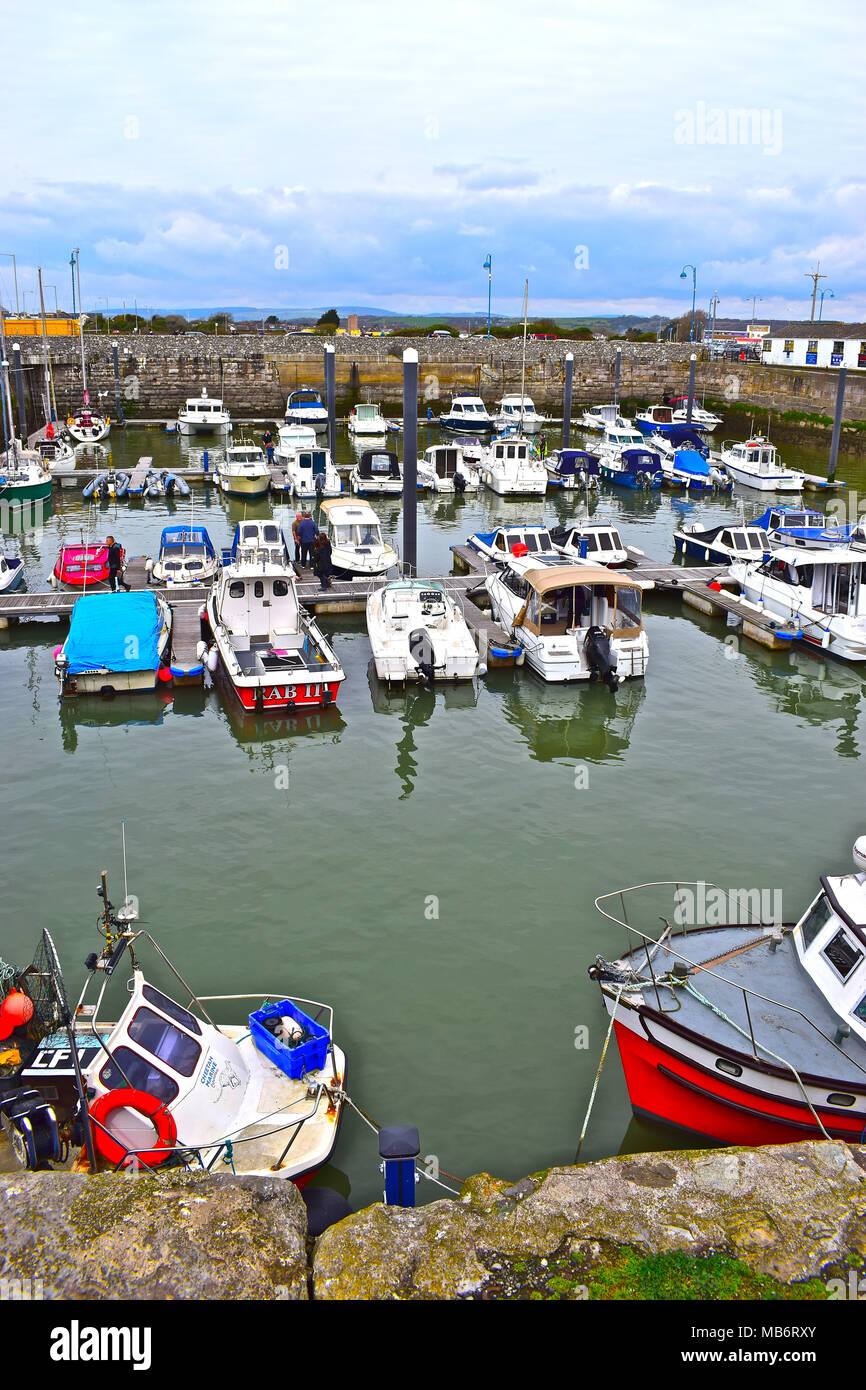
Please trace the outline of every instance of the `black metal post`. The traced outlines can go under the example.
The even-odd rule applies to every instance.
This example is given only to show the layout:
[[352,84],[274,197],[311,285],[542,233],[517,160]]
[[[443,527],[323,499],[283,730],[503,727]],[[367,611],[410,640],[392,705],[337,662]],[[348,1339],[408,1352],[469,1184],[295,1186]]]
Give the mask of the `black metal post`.
[[688,398],[687,405],[686,423],[691,425],[694,400],[694,396],[696,365],[696,353],[690,354]]
[[566,356],[562,424],[562,448],[568,448],[570,443],[570,429],[572,405],[573,373],[574,357],[570,351]]
[[833,480],[835,476],[842,421],[847,369],[840,366],[838,373],[836,402],[832,435],[831,439],[830,456],[828,471],[828,480]]
[[332,461],[336,463],[336,414],[335,391],[335,346],[328,344],[324,350],[324,365],[326,404],[328,416],[328,445]]
[[27,435],[26,407],[25,403],[23,370],[20,345],[15,342],[12,346],[13,365],[15,376],[15,382],[19,428],[19,436],[26,445]]
[[120,386],[119,359],[118,346],[114,343],[112,347],[116,419],[120,424],[124,423],[124,418]]
[[403,354],[403,505],[402,524],[403,574],[413,578],[417,573],[417,421],[418,399],[418,352],[412,348],[406,348]]

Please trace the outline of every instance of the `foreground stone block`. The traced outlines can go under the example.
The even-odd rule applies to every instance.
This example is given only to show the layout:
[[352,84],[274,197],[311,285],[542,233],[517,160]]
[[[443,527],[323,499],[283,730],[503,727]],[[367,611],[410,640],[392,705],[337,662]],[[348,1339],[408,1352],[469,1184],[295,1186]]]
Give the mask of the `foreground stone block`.
[[116,1174],[85,1176],[48,1172],[7,1177],[0,1189],[0,1278],[41,1280],[45,1298],[76,1299],[307,1299],[306,1210],[297,1187],[285,1180],[180,1173],[132,1177]]

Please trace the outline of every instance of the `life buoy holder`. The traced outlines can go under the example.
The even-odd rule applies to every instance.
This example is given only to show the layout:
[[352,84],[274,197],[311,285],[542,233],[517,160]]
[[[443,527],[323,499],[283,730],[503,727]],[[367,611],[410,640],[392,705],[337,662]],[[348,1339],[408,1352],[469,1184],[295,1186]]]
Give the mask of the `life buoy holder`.
[[95,1100],[89,1110],[91,1118],[99,1123],[93,1125],[93,1138],[95,1147],[100,1156],[108,1162],[116,1165],[123,1162],[129,1155],[128,1149],[103,1128],[108,1117],[117,1109],[129,1108],[151,1120],[157,1132],[158,1144],[152,1149],[133,1156],[142,1166],[158,1166],[168,1158],[177,1141],[177,1129],[174,1119],[161,1099],[141,1090],[122,1088],[109,1091]]

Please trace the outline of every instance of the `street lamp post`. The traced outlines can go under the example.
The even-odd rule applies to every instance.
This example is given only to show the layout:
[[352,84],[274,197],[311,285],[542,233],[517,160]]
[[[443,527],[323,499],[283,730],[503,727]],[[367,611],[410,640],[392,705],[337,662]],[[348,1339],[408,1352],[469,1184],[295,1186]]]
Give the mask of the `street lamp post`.
[[57,296],[57,290],[56,286],[46,284],[43,288],[53,290],[54,294],[55,302],[55,316],[59,315],[58,301]]
[[76,315],[76,268],[79,249],[75,248],[71,254],[69,263],[71,272],[72,288],[72,307],[73,319]]
[[696,282],[696,267],[688,263],[681,272],[681,278],[687,278],[686,271],[692,270],[693,288],[692,307],[691,311],[690,342],[694,342],[695,318]]
[[488,270],[488,304],[487,327],[487,337],[491,337],[491,315],[492,293],[492,253],[489,252],[482,267]]
[[752,295],[752,303],[753,307],[752,311],[751,322],[754,323],[756,311],[756,302],[764,302],[763,297]]
[[836,297],[831,289],[822,289],[819,291],[820,295],[820,304],[819,309],[818,320],[820,323],[822,319],[823,305],[825,296],[832,298]]
[[19,299],[18,294],[17,267],[16,256],[12,253],[0,253],[2,256],[11,258],[13,267],[14,291],[15,295],[16,317],[19,313]]

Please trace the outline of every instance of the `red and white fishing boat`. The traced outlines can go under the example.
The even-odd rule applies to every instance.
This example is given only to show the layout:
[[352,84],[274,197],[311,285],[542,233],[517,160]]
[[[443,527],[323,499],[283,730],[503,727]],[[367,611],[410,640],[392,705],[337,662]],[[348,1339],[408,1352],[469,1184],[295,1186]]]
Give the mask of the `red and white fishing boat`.
[[[108,546],[104,542],[87,543],[63,543],[49,583],[54,587],[58,586],[78,590],[93,589],[107,584],[109,579]],[[120,553],[123,568],[121,574],[125,568],[125,550],[121,547]]]
[[721,1144],[773,1144],[820,1136],[860,1143],[866,1127],[866,835],[854,844],[854,873],[820,877],[820,891],[797,923],[781,923],[757,889],[724,891],[708,883],[649,883],[599,897],[595,906],[624,931],[629,949],[613,962],[598,956],[589,973],[598,982],[614,1028],[633,1110],[642,1117],[676,1126]]
[[209,670],[223,670],[245,710],[254,711],[289,709],[306,710],[333,704],[345,675],[332,649],[316,623],[300,606],[294,573],[285,566],[268,561],[241,557],[225,568],[210,593],[204,614],[213,640],[206,657]]

